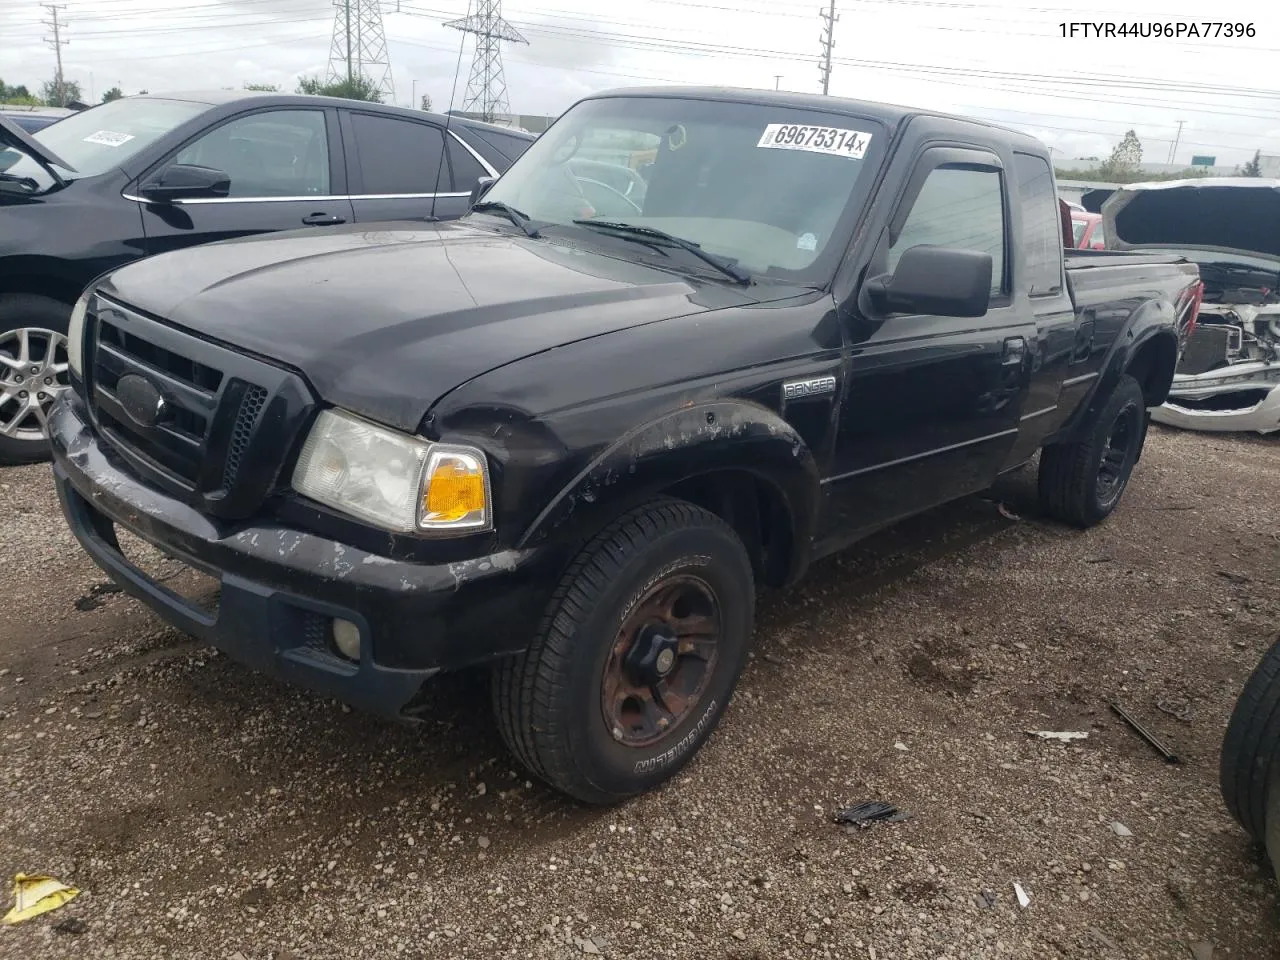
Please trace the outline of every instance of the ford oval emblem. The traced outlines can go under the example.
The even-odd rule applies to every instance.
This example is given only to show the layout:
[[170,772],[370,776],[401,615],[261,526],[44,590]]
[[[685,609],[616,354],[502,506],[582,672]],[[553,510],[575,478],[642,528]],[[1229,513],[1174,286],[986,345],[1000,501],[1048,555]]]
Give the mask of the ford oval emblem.
[[146,377],[136,374],[127,374],[118,381],[115,393],[118,401],[131,419],[138,424],[145,427],[154,427],[166,411],[167,404],[159,389]]

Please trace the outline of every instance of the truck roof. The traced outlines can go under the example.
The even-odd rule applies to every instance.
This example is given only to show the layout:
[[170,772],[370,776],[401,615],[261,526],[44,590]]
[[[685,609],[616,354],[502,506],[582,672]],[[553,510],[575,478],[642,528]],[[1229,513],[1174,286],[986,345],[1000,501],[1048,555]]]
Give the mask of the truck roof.
[[817,94],[729,87],[664,85],[658,86],[616,88],[590,95],[583,100],[628,96],[633,97],[677,98],[741,102],[846,114],[878,120],[892,129],[904,121],[916,117],[933,118],[975,125],[1000,132],[1016,145],[1034,148],[1036,152],[1047,156],[1048,150],[1039,140],[1029,135],[988,121],[932,110]]

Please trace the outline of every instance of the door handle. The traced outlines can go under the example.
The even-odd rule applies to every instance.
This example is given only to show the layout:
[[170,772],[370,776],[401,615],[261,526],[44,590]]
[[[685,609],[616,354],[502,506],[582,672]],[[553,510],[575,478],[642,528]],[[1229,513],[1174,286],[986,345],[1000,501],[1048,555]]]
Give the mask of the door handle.
[[1004,339],[1002,364],[1006,366],[1021,365],[1026,355],[1027,345],[1025,338],[1019,336]]
[[346,222],[344,218],[328,213],[317,212],[302,218],[302,223],[306,225],[332,225],[341,224]]
[[1072,359],[1072,363],[1082,362],[1088,359],[1092,351],[1094,336],[1094,323],[1091,319],[1081,323],[1077,329]]

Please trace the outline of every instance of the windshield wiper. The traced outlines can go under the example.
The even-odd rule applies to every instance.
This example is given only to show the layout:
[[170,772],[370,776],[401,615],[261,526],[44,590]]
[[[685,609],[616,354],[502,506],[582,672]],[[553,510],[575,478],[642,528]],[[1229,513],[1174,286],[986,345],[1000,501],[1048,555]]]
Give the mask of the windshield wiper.
[[484,212],[493,211],[502,214],[525,233],[529,238],[538,238],[539,234],[538,228],[527,215],[502,201],[496,200],[487,200],[476,203],[471,209],[477,212]]
[[0,182],[12,183],[25,188],[28,193],[35,194],[39,189],[39,183],[34,178],[20,175],[5,173],[0,173]]
[[660,241],[690,253],[740,284],[750,284],[751,275],[738,267],[735,260],[708,252],[696,242],[670,234],[657,228],[614,221],[591,219],[574,219],[574,224],[607,230],[641,239],[645,238]]

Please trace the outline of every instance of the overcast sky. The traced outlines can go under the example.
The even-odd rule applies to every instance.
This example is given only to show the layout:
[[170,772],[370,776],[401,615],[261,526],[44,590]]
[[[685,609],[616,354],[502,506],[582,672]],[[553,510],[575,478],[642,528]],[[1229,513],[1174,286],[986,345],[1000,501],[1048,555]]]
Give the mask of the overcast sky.
[[[1187,164],[1193,154],[1213,155],[1221,166],[1243,162],[1257,150],[1280,155],[1280,5],[1259,0],[1115,0],[1114,5],[1066,0],[838,0],[831,94],[965,113],[1015,126],[1040,136],[1062,159],[1106,155],[1129,127],[1137,129],[1147,161],[1165,162],[1183,121],[1176,161]],[[557,114],[585,93],[612,87],[667,82],[748,86],[819,92],[819,0],[506,0],[503,15],[528,39],[528,45],[503,45],[510,106],[517,113]],[[63,0],[65,74],[95,96],[117,83],[126,93],[275,83],[291,91],[299,74],[322,74],[327,68],[334,14],[332,0]],[[415,87],[443,111],[450,101],[462,34],[441,24],[469,12],[465,0],[382,0],[396,101],[408,105]],[[0,80],[37,87],[55,73],[46,12],[32,0],[0,0]],[[1063,38],[1060,23],[1079,22],[1203,22],[1209,16],[1256,25],[1253,39]],[[472,50],[469,38],[461,57],[455,106],[462,107]]]

